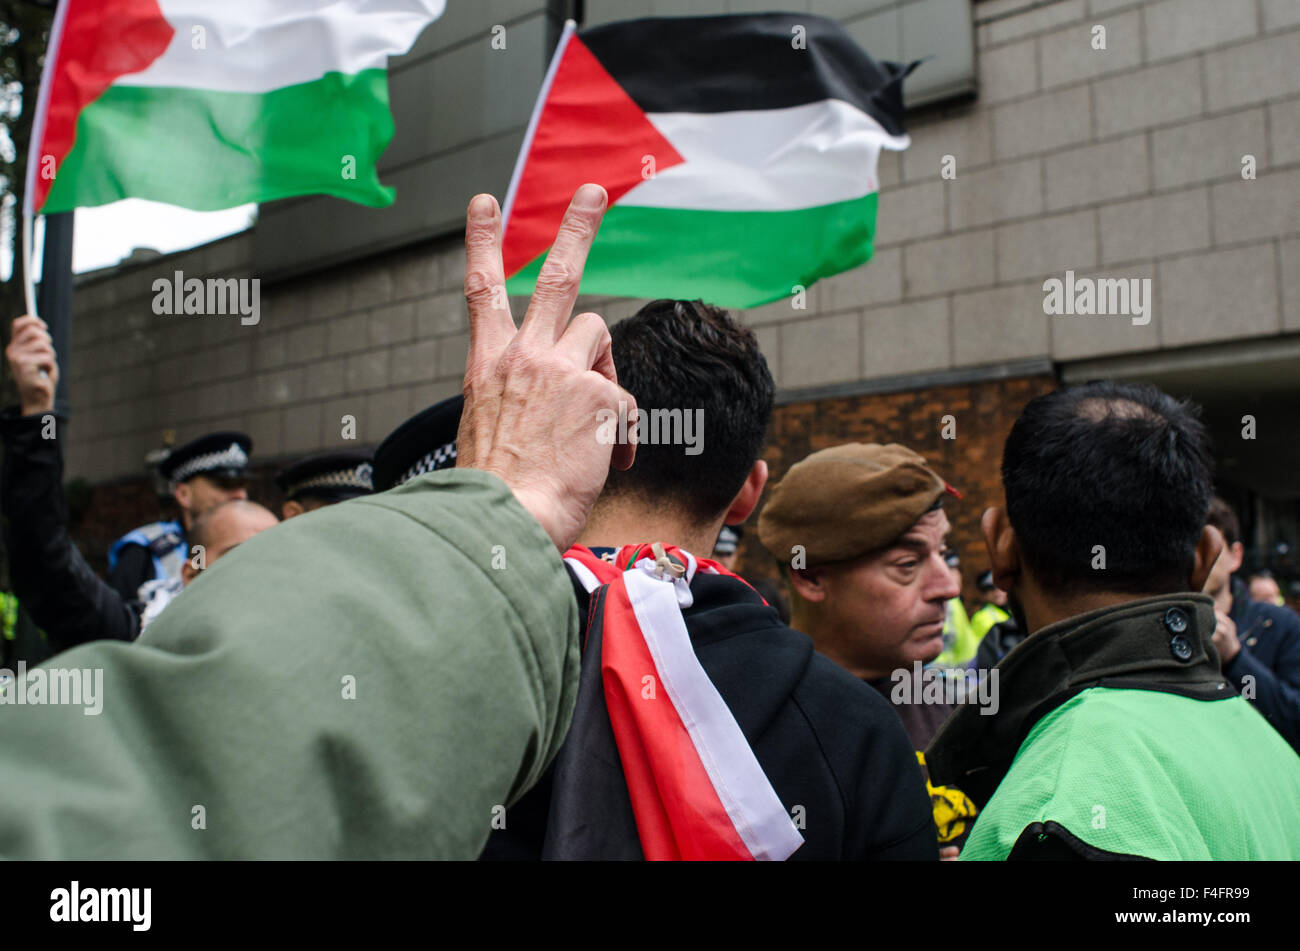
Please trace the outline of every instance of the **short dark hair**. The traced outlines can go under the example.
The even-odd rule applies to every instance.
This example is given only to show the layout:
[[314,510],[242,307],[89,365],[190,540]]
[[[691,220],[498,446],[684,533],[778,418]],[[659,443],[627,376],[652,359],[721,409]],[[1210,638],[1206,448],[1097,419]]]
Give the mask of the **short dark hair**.
[[634,495],[655,503],[672,506],[697,522],[707,522],[723,514],[741,488],[761,452],[773,406],[775,384],[752,331],[733,320],[726,311],[700,301],[655,300],[611,328],[613,358],[620,385],[635,397],[640,411],[701,409],[705,433],[698,455],[687,455],[681,445],[638,445],[634,465],[625,472],[611,470],[605,489],[607,496]]
[[[1150,385],[1101,381],[1063,388],[1032,400],[1017,419],[1005,444],[1002,468],[1008,515],[1029,570],[1044,587],[1072,593],[1101,590],[1145,594],[1185,590],[1209,506],[1213,465],[1209,438],[1194,404],[1178,401]],[[1104,554],[1104,570],[1092,567],[1098,554]]]
[[1227,545],[1236,544],[1241,538],[1240,523],[1235,512],[1229,504],[1217,495],[1211,498],[1206,523],[1216,528],[1222,534]]

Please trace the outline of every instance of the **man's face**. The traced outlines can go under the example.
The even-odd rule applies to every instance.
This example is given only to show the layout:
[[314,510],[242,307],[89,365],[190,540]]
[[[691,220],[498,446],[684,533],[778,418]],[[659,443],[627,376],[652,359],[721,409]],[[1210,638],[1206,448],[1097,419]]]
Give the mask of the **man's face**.
[[1281,592],[1276,580],[1271,577],[1257,577],[1250,580],[1249,591],[1251,599],[1255,601],[1277,604],[1281,601]]
[[914,661],[930,662],[943,651],[942,634],[946,602],[960,593],[960,586],[944,559],[949,522],[942,509],[925,513],[894,545],[882,552],[826,571],[826,611],[835,617],[836,628],[861,632],[854,648],[855,664],[870,676],[883,676],[900,667],[910,667]]
[[995,587],[984,591],[983,595],[988,602],[1000,607],[1005,607],[1008,600],[1007,592]]
[[176,497],[178,502],[191,518],[198,516],[227,501],[247,499],[247,489],[245,480],[217,479],[198,474],[176,488]]

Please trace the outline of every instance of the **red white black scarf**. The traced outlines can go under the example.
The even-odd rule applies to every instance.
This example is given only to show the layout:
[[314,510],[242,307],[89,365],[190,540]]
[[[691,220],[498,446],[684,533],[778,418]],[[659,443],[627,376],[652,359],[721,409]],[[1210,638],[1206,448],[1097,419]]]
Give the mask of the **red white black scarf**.
[[588,592],[604,587],[600,662],[605,701],[626,780],[642,850],[648,860],[785,860],[804,842],[768,780],[735,719],[697,659],[681,611],[694,602],[689,585],[697,571],[738,577],[715,562],[698,559],[677,547],[654,544],[618,548],[611,565],[580,545],[566,551],[565,560]]

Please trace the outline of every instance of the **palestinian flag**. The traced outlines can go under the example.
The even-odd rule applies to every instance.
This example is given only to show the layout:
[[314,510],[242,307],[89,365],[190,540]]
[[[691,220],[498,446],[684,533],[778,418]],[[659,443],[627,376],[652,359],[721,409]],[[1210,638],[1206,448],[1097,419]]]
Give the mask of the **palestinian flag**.
[[583,292],[634,297],[699,298],[727,307],[754,307],[866,262],[872,255],[877,199],[877,159],[881,148],[905,149],[901,81],[911,68],[875,61],[833,20],[807,15],[772,14],[635,20],[564,34],[544,82],[507,195],[504,262],[510,293],[529,294],[568,201],[580,183],[595,182],[605,186],[611,203],[584,271]]
[[330,194],[374,207],[392,204],[394,191],[381,185],[374,166],[395,131],[388,106],[387,58],[407,51],[426,25],[442,15],[445,0],[89,0],[62,0],[56,12],[34,122],[26,192],[27,210],[50,214],[136,196],[199,210],[214,210],[301,194]]

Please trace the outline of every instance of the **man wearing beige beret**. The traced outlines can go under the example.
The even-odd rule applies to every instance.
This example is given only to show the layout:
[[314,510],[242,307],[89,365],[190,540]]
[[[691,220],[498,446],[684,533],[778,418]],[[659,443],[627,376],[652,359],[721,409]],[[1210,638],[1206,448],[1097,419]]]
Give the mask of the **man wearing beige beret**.
[[[792,626],[812,637],[817,650],[876,688],[893,702],[917,751],[923,750],[953,709],[951,703],[924,692],[919,669],[942,653],[946,602],[959,595],[959,587],[945,561],[949,521],[941,506],[945,496],[959,494],[925,463],[924,458],[904,446],[854,443],[817,451],[793,466],[773,492],[757,523],[762,544],[782,563],[791,589]],[[953,858],[975,815],[975,807],[960,790],[931,786],[930,791],[944,856]]]

